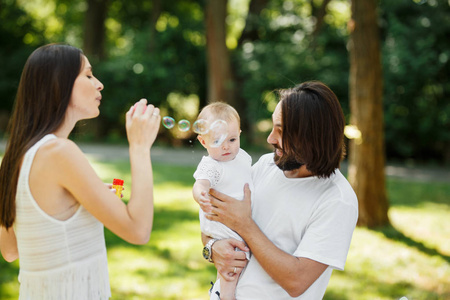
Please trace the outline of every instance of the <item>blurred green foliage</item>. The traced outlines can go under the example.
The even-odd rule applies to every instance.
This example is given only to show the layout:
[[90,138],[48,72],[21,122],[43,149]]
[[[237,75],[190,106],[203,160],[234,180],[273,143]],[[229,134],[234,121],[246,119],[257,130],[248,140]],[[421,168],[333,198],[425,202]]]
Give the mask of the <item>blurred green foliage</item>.
[[[143,97],[162,107],[165,114],[181,118],[193,118],[183,113],[184,106],[169,104],[168,97],[175,95],[181,99],[197,99],[196,108],[201,107],[207,102],[206,45],[204,14],[204,1],[198,0],[161,1],[160,10],[154,7],[155,0],[109,0],[106,22],[106,58],[102,60],[90,57],[96,75],[105,85],[99,121],[101,138],[105,140],[119,140],[124,138],[124,113],[134,102]],[[347,45],[349,34],[347,26],[350,16],[350,3],[346,0],[331,0],[321,30],[315,33],[316,20],[312,11],[323,1],[289,0],[280,1],[270,0],[252,24],[256,34],[252,40],[237,41],[244,26],[246,8],[251,0],[229,0],[227,24],[229,28],[229,46],[235,74],[238,97],[246,102],[247,110],[240,116],[255,128],[251,133],[262,138],[247,138],[243,131],[243,141],[250,140],[262,145],[268,128],[267,123],[276,102],[275,89],[290,87],[305,80],[321,80],[331,87],[341,101],[347,121],[350,117],[348,88],[349,64]],[[446,0],[402,0],[394,1],[380,0],[379,5],[379,24],[381,29],[382,59],[383,64],[386,150],[388,159],[450,162],[450,35],[450,3]],[[3,63],[0,72],[0,136],[4,133],[22,68],[27,57],[36,46],[51,42],[66,42],[82,48],[85,29],[84,18],[87,8],[87,0],[2,0],[0,14],[2,18],[0,56]],[[182,143],[174,133],[162,130],[159,142]],[[180,140],[192,139],[192,135],[184,134]],[[156,12],[157,19],[151,19]]]
[[385,85],[385,128],[388,153],[399,157],[411,157],[424,159],[432,157],[442,160],[449,160],[450,146],[450,41],[450,3],[446,1],[385,1],[381,3],[382,10],[383,46],[383,62]]
[[0,101],[0,112],[10,112],[13,105],[15,95],[23,66],[29,54],[34,50],[35,46],[24,43],[24,40],[28,34],[35,36],[42,43],[44,39],[43,35],[33,27],[33,19],[13,1],[2,1],[0,8],[0,17],[2,24],[0,27],[0,39],[1,43],[0,50],[0,61],[3,63],[0,71],[0,93],[2,96],[2,101]]

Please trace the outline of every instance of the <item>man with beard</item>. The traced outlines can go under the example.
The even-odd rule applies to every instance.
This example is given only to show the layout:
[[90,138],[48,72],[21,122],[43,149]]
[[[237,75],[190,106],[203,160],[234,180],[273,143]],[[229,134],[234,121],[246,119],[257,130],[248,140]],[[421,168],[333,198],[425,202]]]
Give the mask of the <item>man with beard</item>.
[[[209,219],[223,223],[237,232],[245,241],[253,254],[247,265],[244,253],[234,249],[248,250],[243,243],[232,239],[212,240],[203,234],[202,239],[212,254],[209,258],[214,262],[217,269],[226,278],[230,279],[242,272],[237,286],[236,299],[240,300],[259,299],[322,299],[333,269],[343,270],[358,215],[358,205],[356,195],[348,182],[338,169],[345,152],[343,136],[345,122],[341,107],[335,94],[321,82],[306,82],[295,87],[280,92],[280,100],[272,116],[273,128],[266,141],[274,146],[274,154],[264,154],[252,168],[254,191],[250,201],[250,190],[245,188],[245,201],[239,201],[211,189],[211,203]],[[212,289],[211,299],[217,299],[216,292],[220,283],[216,282]],[[249,204],[253,200],[253,211]]]

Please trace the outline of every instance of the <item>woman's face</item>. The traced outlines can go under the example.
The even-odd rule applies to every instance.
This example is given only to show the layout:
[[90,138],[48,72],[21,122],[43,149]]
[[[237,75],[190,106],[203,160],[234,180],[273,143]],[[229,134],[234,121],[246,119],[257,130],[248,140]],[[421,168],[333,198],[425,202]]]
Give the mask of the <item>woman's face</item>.
[[92,68],[87,58],[83,54],[83,59],[81,71],[75,80],[73,88],[69,106],[72,115],[76,121],[83,119],[88,119],[96,117],[99,115],[99,108],[102,97],[100,91],[103,90],[103,85],[98,79],[93,76]]

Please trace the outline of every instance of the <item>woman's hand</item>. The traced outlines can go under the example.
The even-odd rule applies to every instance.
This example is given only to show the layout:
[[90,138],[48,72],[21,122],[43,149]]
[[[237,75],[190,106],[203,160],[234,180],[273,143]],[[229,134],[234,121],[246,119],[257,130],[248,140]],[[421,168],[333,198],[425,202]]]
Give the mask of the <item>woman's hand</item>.
[[[228,281],[232,281],[236,279],[245,267],[248,262],[246,258],[245,252],[249,251],[249,249],[244,242],[229,238],[231,239],[225,239],[219,240],[214,243],[212,247],[212,259],[218,272],[222,275],[224,279]],[[237,251],[236,252],[236,247],[237,248],[243,251]]]
[[[116,190],[117,189],[113,188],[113,184],[109,183],[104,183],[109,190],[114,194],[116,193]],[[123,193],[121,193],[120,198],[123,198]],[[123,186],[122,191],[125,190],[125,186],[124,188]]]
[[0,251],[4,259],[8,262],[12,262],[19,258],[19,256],[17,242],[14,230],[11,226],[7,231],[4,226],[0,226]]
[[147,105],[147,99],[142,99],[129,109],[126,115],[126,127],[127,135],[130,146],[142,146],[148,149],[152,146],[156,138],[159,129],[161,117],[159,113],[159,109],[150,104],[151,105]]

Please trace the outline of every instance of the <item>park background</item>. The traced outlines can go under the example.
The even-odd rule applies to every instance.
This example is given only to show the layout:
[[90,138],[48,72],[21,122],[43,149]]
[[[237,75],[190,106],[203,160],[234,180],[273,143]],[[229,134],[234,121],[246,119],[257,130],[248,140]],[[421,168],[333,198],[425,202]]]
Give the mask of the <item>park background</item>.
[[[108,183],[115,177],[122,177],[129,185],[131,180],[125,145],[124,114],[135,101],[144,97],[161,108],[162,115],[194,122],[199,109],[209,102],[220,100],[228,102],[238,109],[242,119],[242,146],[250,151],[256,161],[259,155],[270,150],[265,141],[271,127],[270,116],[277,102],[277,89],[290,87],[307,80],[320,80],[330,86],[340,100],[347,120],[346,137],[348,152],[343,168],[358,195],[361,210],[359,225],[354,234],[345,272],[334,272],[325,299],[398,299],[404,296],[410,299],[450,299],[450,15],[450,0],[352,0],[133,0],[0,0],[0,61],[0,136],[4,143],[7,139],[7,126],[22,68],[29,54],[40,45],[52,42],[63,42],[82,48],[93,66],[95,75],[105,84],[99,119],[80,122],[71,138],[80,143],[102,179]],[[166,129],[162,125],[153,154],[155,174],[155,221],[151,241],[145,246],[128,245],[106,230],[113,299],[206,299],[210,281],[214,280],[216,270],[202,259],[197,207],[191,196],[192,174],[204,151],[198,144],[192,130]],[[0,299],[18,299],[18,263],[9,264],[0,259]]]

